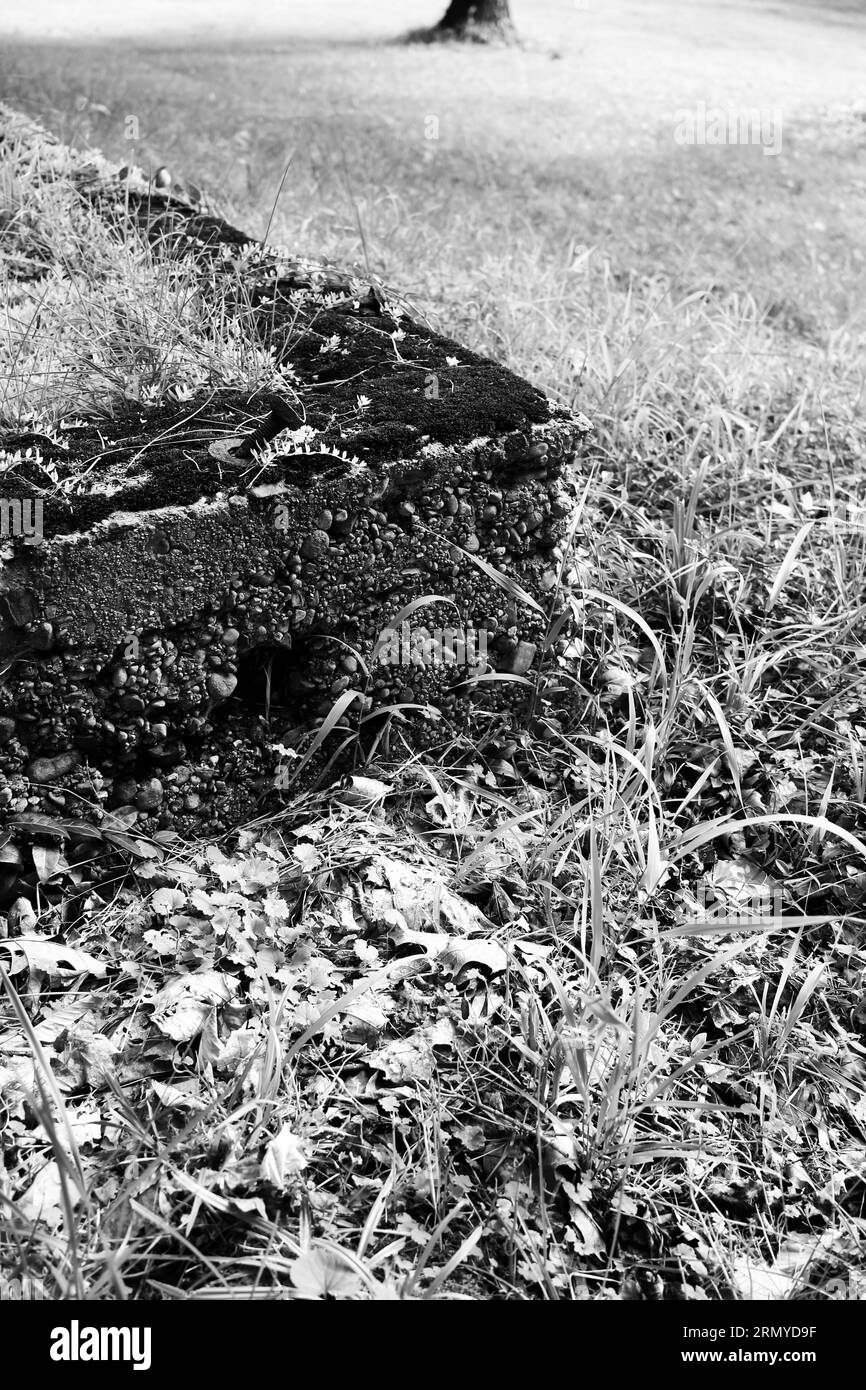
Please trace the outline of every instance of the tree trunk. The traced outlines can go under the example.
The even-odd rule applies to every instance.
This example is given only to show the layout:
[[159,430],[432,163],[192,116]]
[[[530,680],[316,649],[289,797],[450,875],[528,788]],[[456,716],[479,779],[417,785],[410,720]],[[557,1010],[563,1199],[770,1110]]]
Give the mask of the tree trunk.
[[451,0],[443,17],[435,27],[441,33],[460,38],[465,37],[485,38],[497,36],[511,38],[514,32],[510,12],[509,0]]

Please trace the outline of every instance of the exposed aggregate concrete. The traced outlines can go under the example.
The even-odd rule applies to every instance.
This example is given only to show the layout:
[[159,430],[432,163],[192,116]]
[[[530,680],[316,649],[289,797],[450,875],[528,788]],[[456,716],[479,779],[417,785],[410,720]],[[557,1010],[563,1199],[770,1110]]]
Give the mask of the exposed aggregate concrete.
[[[51,141],[51,165],[112,217],[135,216],[150,233],[200,248],[206,274],[236,275],[255,306],[255,332],[273,349],[287,382],[285,398],[301,422],[248,461],[237,457],[236,443],[267,415],[268,399],[227,392],[61,430],[62,439],[8,432],[0,440],[0,502],[41,508],[41,536],[7,536],[0,581],[0,805],[9,811],[46,810],[99,819],[103,806],[133,808],[141,830],[175,827],[189,834],[220,830],[268,804],[293,772],[289,750],[350,691],[358,691],[342,722],[380,728],[375,713],[396,703],[418,705],[405,728],[416,747],[446,742],[450,732],[526,696],[519,683],[483,683],[467,694],[467,668],[443,663],[370,665],[383,629],[420,596],[440,596],[410,616],[412,629],[464,629],[483,634],[489,670],[524,675],[544,635],[545,617],[490,577],[492,565],[545,605],[556,576],[556,549],[572,504],[566,471],[589,427],[512,373],[426,328],[351,273],[267,248],[253,253],[243,234],[175,197],[164,198],[105,166],[81,175],[81,157]],[[14,156],[40,136],[18,122]]]

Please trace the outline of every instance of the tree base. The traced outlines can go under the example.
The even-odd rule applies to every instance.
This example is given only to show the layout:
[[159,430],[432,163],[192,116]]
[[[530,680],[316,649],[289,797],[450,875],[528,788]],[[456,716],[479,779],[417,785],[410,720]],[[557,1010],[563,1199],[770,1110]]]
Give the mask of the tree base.
[[406,36],[406,43],[470,43],[490,45],[519,45],[519,39],[511,22],[492,22],[471,20],[462,24],[445,26],[441,21],[432,27],[410,31]]

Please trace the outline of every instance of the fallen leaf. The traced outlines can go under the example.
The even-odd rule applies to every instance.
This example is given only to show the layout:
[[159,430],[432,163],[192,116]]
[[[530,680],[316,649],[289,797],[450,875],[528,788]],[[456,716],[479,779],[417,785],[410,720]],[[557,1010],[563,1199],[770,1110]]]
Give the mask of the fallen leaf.
[[143,939],[156,955],[165,956],[176,955],[178,948],[178,938],[176,932],[159,929],[153,929],[143,932]]
[[351,775],[348,787],[340,789],[337,799],[348,804],[364,807],[368,807],[384,800],[393,791],[393,787],[377,779],[358,775]]
[[11,957],[11,973],[16,973],[26,966],[31,970],[47,974],[56,973],[88,974],[98,978],[105,978],[107,968],[94,957],[73,947],[42,937],[21,936],[16,938],[0,941],[0,954],[7,953]]
[[168,1108],[175,1109],[200,1110],[205,1108],[205,1102],[199,1097],[183,1090],[177,1086],[173,1086],[155,1081],[151,1081],[152,1089],[162,1104]]
[[52,846],[48,847],[35,845],[31,849],[33,863],[40,883],[46,883],[59,871],[66,870],[68,866],[59,848]]
[[495,942],[485,939],[456,937],[443,933],[413,931],[398,925],[391,928],[390,939],[397,949],[409,947],[417,948],[417,952],[436,960],[443,969],[456,976],[467,968],[476,967],[495,973],[505,971],[509,960],[504,949]]
[[313,1248],[300,1256],[291,1263],[289,1272],[293,1284],[302,1297],[313,1299],[354,1294],[361,1288],[361,1277],[349,1263],[331,1250]]
[[284,1191],[289,1186],[292,1179],[298,1176],[308,1164],[302,1141],[293,1131],[290,1125],[284,1125],[276,1136],[268,1144],[261,1165],[261,1178]]
[[396,1039],[369,1054],[366,1060],[369,1066],[384,1073],[388,1080],[394,1083],[403,1083],[411,1081],[428,1081],[432,1079],[436,1068],[435,1058],[430,1047],[423,1038],[416,1034],[408,1038]]
[[237,981],[213,971],[201,971],[175,977],[160,990],[153,1002],[153,1021],[162,1033],[176,1041],[189,1041],[199,1033],[212,1007],[227,1003],[237,989]]
[[[60,1171],[57,1163],[52,1160],[40,1169],[31,1185],[15,1202],[20,1213],[27,1219],[34,1222],[41,1222],[53,1230],[61,1225],[64,1213],[63,1198]],[[72,1205],[76,1206],[80,1199],[80,1195],[72,1184],[67,1180],[67,1193]]]
[[420,929],[430,925],[461,934],[491,929],[492,925],[477,908],[443,883],[441,873],[425,866],[409,864],[378,854],[368,867],[367,880],[374,887],[365,889],[364,896],[365,913],[373,925],[391,926],[401,921],[411,930]]

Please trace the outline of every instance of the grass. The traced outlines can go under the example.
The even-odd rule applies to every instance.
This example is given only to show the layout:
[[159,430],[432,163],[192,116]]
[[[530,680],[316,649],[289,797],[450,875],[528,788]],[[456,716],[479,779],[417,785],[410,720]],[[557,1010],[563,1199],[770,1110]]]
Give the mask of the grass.
[[190,399],[196,392],[228,385],[260,389],[278,380],[274,359],[254,341],[252,306],[234,282],[230,286],[217,274],[204,282],[192,255],[177,255],[166,242],[151,244],[130,221],[120,233],[106,213],[79,196],[69,170],[57,171],[49,182],[21,140],[7,151],[0,197],[5,237],[0,289],[5,309],[3,355],[8,366],[0,390],[0,419],[9,428],[24,428],[32,421],[52,429],[63,417],[106,412],[132,401],[145,405]]
[[[412,50],[378,40],[410,25],[403,6],[372,7],[334,42],[271,36],[266,5],[255,37],[234,46],[132,33],[104,45],[18,42],[0,57],[7,96],[74,142],[92,140],[111,158],[169,165],[206,188],[238,224],[263,233],[288,155],[292,164],[270,235],[296,249],[359,263],[411,293],[423,313],[589,414],[597,426],[559,589],[571,623],[556,634],[529,714],[496,749],[452,748],[432,767],[399,746],[345,787],[298,799],[226,850],[146,844],[121,825],[81,844],[70,831],[63,859],[31,853],[35,905],[10,914],[9,953],[17,972],[0,1072],[9,1109],[4,1269],[94,1297],[674,1298],[862,1296],[864,1087],[863,916],[866,831],[863,596],[863,116],[853,58],[863,18],[854,10],[669,4],[635,14],[627,5],[514,7],[523,51]],[[44,423],[139,388],[144,346],[151,397],[219,370],[247,377],[225,354],[221,310],[195,301],[183,267],[159,268],[142,248],[121,257],[88,226],[97,254],[72,274],[63,214],[31,206],[27,244],[47,243],[60,265],[43,305],[6,305],[14,410]],[[782,150],[676,145],[674,112],[698,104],[782,110]],[[76,892],[81,903],[60,958],[47,948]],[[101,343],[100,370],[81,372],[82,343]]]

